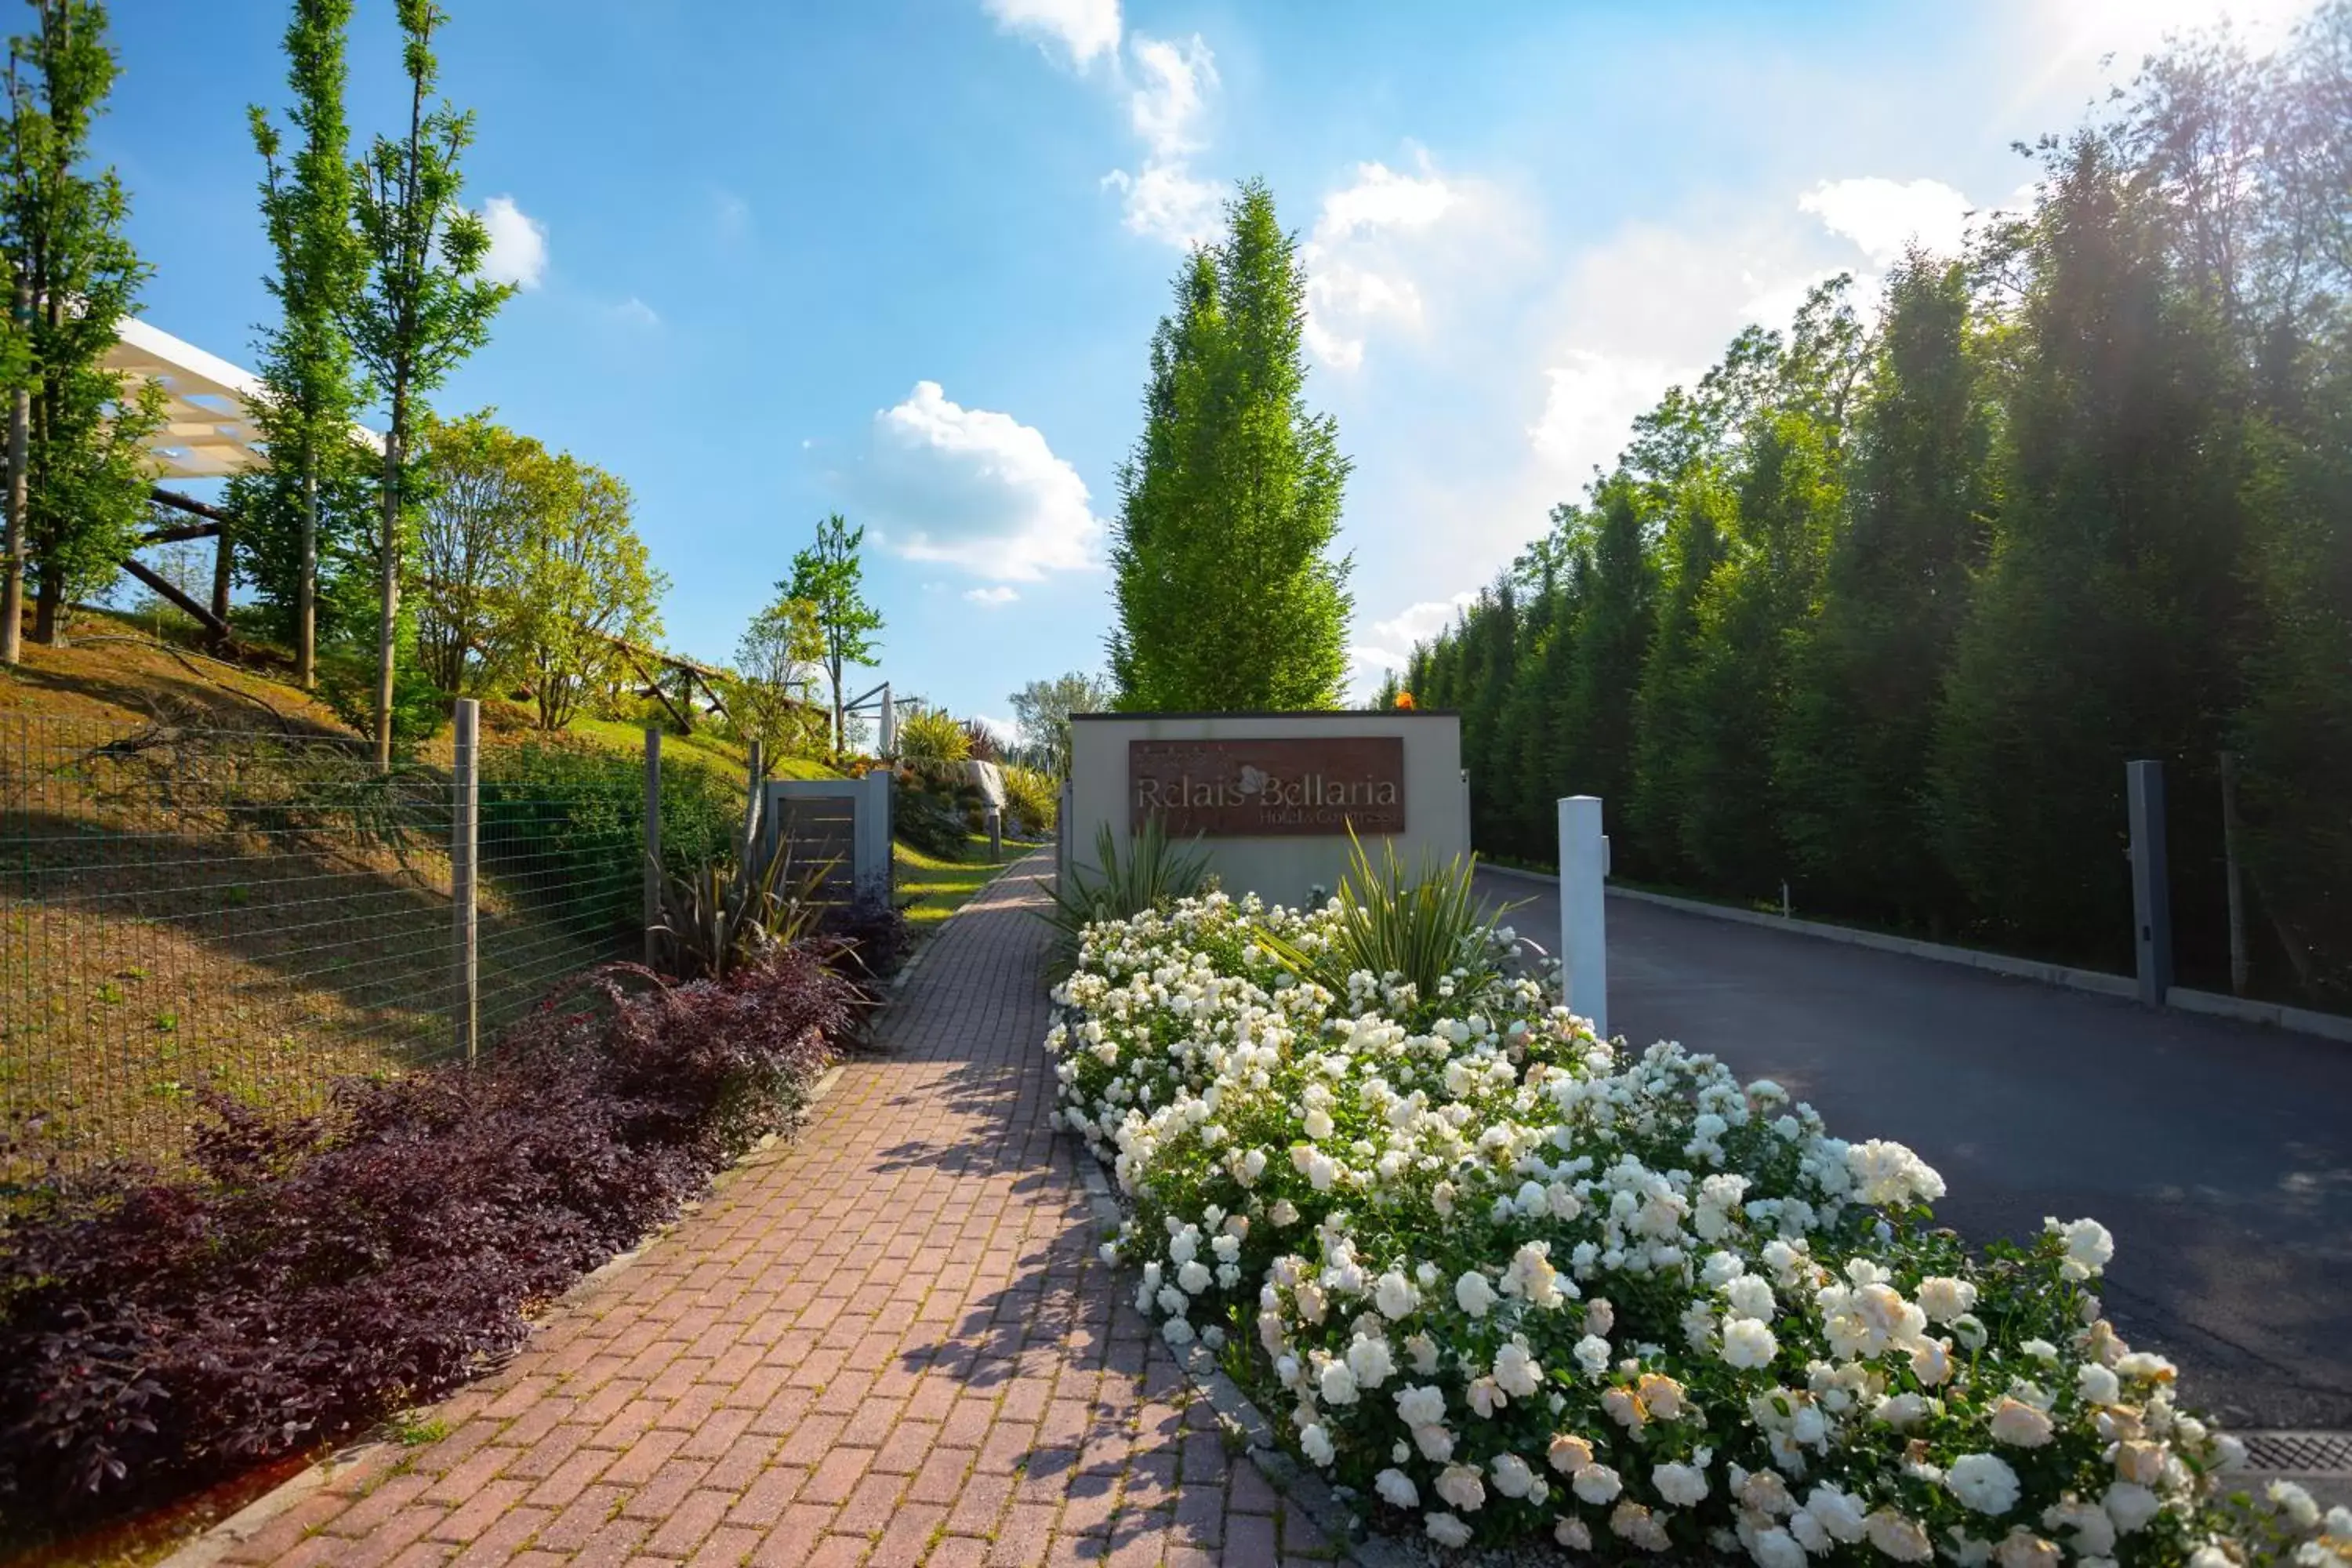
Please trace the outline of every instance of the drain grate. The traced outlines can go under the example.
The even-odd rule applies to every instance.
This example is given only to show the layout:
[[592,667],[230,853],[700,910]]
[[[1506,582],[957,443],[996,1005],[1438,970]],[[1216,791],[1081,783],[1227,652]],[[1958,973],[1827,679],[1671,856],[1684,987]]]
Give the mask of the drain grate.
[[2292,1432],[2253,1432],[2239,1434],[2246,1446],[2248,1468],[2259,1471],[2297,1474],[2327,1473],[2352,1473],[2352,1433],[2304,1431]]

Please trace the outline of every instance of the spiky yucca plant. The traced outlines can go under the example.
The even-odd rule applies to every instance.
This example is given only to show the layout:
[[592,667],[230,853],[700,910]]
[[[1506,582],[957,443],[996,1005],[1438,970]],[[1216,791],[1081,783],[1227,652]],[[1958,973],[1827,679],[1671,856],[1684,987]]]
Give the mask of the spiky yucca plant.
[[1121,858],[1111,825],[1100,824],[1096,838],[1097,873],[1075,868],[1069,888],[1055,885],[1048,889],[1054,907],[1041,915],[1054,930],[1053,965],[1055,974],[1066,973],[1076,962],[1081,935],[1087,924],[1127,918],[1201,892],[1211,885],[1206,854],[1196,844],[1171,845],[1160,817],[1152,816],[1133,835],[1128,854]]
[[1377,868],[1351,830],[1350,865],[1336,896],[1338,923],[1329,942],[1310,953],[1279,938],[1264,939],[1263,944],[1286,968],[1341,997],[1348,996],[1349,976],[1365,972],[1385,984],[1412,985],[1418,1010],[1434,1009],[1448,992],[1476,990],[1498,973],[1492,936],[1505,908],[1486,909],[1474,889],[1475,855],[1457,857],[1442,866],[1425,856],[1417,876],[1409,878],[1392,843],[1383,842],[1382,862]]

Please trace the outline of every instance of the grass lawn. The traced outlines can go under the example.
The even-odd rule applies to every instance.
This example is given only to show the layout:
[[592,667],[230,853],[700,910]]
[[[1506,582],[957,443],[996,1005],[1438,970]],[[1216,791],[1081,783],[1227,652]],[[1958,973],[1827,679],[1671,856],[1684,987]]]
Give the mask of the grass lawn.
[[[690,737],[666,733],[661,743],[665,761],[689,760],[740,778],[749,763],[743,748],[706,730]],[[569,732],[584,740],[634,755],[642,755],[643,729],[640,724],[583,717],[575,718],[568,727]],[[838,776],[823,763],[811,759],[789,756],[775,760],[770,776],[778,779],[820,779]]]
[[915,900],[905,912],[918,942],[926,940],[950,914],[974,896],[1006,867],[1034,846],[1006,841],[1003,861],[991,861],[988,838],[982,834],[969,836],[961,858],[951,860],[930,857],[902,843],[893,845],[898,894],[901,900]]

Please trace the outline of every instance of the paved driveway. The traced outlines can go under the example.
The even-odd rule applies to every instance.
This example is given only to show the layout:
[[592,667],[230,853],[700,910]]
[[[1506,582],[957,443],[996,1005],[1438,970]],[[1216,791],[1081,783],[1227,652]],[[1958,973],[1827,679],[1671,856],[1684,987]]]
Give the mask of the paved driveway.
[[[2105,1297],[2120,1329],[2181,1363],[2188,1396],[2240,1426],[2352,1428],[2352,1047],[2110,999],[1613,898],[1608,901],[1612,1029],[1638,1044],[1666,1037],[1722,1058],[1745,1078],[1770,1077],[1817,1106],[1840,1135],[1900,1139],[1945,1173],[1950,1191],[1937,1213],[1972,1238],[2027,1235],[2048,1215],[2097,1216],[2118,1238]],[[1558,943],[1557,896],[1546,885],[1482,873],[1481,887],[1494,900],[1525,900],[1509,921],[1549,950]]]

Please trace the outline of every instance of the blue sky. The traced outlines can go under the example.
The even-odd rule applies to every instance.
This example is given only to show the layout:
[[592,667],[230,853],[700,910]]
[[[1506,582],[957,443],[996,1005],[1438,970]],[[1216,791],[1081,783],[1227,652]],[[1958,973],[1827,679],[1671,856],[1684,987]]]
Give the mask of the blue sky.
[[[1307,248],[1314,404],[1333,413],[1355,468],[1346,510],[1363,687],[1535,535],[1666,384],[1701,370],[1746,321],[1781,322],[1807,283],[1842,268],[1870,278],[1912,235],[1949,245],[1971,210],[2013,203],[2033,171],[2010,143],[2068,126],[2168,27],[2210,19],[2212,0],[1994,0],[1972,4],[1251,5],[1120,0],[954,0],[828,6],[677,0],[443,0],[453,17],[438,40],[447,94],[478,115],[467,198],[493,219],[496,268],[524,284],[482,352],[436,397],[445,413],[494,405],[507,423],[620,474],[635,490],[639,528],[673,584],[663,611],[672,646],[720,660],[824,512],[869,526],[871,590],[887,618],[880,673],[961,712],[1002,718],[1023,681],[1098,664],[1111,608],[1101,557],[1119,461],[1136,435],[1148,341],[1187,241],[1209,231],[1231,181],[1263,174]],[[123,77],[95,144],[130,185],[152,323],[241,363],[269,310],[245,106],[283,102],[282,5],[117,0]],[[362,0],[352,47],[354,127],[391,129],[404,112],[390,0]],[[2247,0],[2234,11],[2262,40],[2300,8],[2294,0]]]

